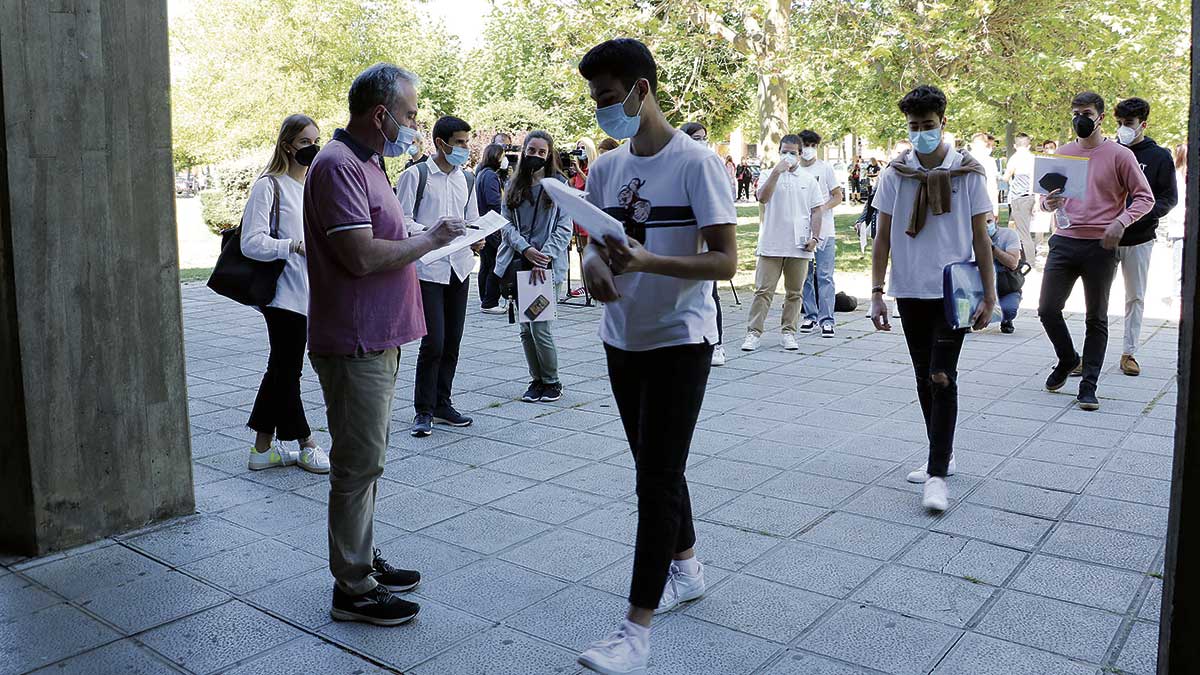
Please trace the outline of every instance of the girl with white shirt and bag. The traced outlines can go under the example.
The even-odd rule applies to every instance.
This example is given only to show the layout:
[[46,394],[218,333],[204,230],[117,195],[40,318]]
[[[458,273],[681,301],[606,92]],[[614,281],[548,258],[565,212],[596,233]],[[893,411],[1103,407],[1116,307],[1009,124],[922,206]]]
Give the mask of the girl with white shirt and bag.
[[[319,129],[312,119],[302,114],[294,114],[283,120],[271,160],[261,177],[253,184],[243,217],[240,244],[242,255],[261,262],[286,261],[277,283],[275,296],[269,304],[260,308],[266,322],[270,348],[267,367],[247,426],[258,433],[247,463],[250,471],[295,464],[312,473],[329,473],[329,458],[312,437],[300,395],[300,382],[307,339],[307,321],[309,290],[306,264],[304,256],[303,194],[306,172],[318,152]],[[297,441],[297,450],[281,448],[279,442]],[[272,236],[272,224],[277,236]]]

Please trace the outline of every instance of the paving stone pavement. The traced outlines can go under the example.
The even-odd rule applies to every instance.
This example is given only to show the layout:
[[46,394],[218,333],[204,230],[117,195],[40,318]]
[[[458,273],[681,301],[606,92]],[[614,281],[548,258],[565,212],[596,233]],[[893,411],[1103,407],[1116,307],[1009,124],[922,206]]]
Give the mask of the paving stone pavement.
[[[655,622],[651,673],[808,675],[897,674],[972,675],[1152,674],[1154,667],[1174,424],[1177,326],[1147,320],[1140,378],[1123,377],[1115,368],[1122,321],[1112,318],[1109,362],[1100,386],[1101,412],[1075,411],[1070,393],[1048,394],[1041,387],[1053,354],[1032,313],[1023,313],[1012,336],[992,330],[968,337],[960,365],[960,414],[951,508],[941,517],[925,513],[904,474],[924,460],[924,432],[902,335],[874,333],[862,312],[840,315],[836,339],[803,335],[799,353],[783,352],[771,332],[757,353],[738,352],[747,310],[725,295],[729,365],[714,369],[688,468],[701,556],[710,586],[706,597]],[[418,620],[398,629],[332,623],[327,612],[332,583],[325,567],[325,479],[290,467],[251,474],[244,468],[251,435],[244,425],[266,362],[265,328],[257,314],[190,284],[183,293],[197,514],[39,560],[4,559],[0,572],[0,673],[414,673],[576,673],[575,651],[614,628],[625,606],[636,512],[632,465],[608,385],[595,308],[562,308],[555,328],[566,395],[554,405],[519,402],[527,378],[517,329],[500,318],[470,312],[455,388],[456,405],[476,418],[470,429],[440,428],[427,440],[409,437],[415,344],[403,350],[386,472],[379,485],[377,543],[394,563],[423,570]],[[311,425],[328,448],[320,385],[307,365],[302,387]]]

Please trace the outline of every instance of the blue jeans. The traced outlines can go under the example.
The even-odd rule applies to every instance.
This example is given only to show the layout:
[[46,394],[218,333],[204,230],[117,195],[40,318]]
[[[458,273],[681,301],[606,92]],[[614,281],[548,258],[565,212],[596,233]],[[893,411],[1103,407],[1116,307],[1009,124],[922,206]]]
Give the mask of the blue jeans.
[[998,303],[1002,311],[1002,321],[1013,321],[1017,316],[1022,296],[1021,292],[1013,292],[999,298]]
[[[829,236],[815,252],[815,258],[805,282],[803,290],[803,299],[804,319],[822,324],[834,322],[835,288],[833,278],[836,253],[836,236]],[[817,287],[814,292],[814,282]]]

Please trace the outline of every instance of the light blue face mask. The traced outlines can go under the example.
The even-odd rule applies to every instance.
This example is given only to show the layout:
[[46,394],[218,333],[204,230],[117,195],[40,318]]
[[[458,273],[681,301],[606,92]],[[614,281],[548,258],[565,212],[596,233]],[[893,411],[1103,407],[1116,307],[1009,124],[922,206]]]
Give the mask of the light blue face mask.
[[921,154],[930,154],[937,150],[941,143],[942,137],[942,128],[924,131],[908,131],[909,139],[916,151]]
[[617,140],[624,140],[630,138],[636,134],[640,127],[640,113],[644,102],[644,98],[639,106],[638,113],[633,116],[627,115],[624,111],[624,106],[636,90],[636,83],[623,102],[604,107],[596,110],[596,119],[599,126],[607,135]]
[[469,160],[470,154],[469,149],[462,147],[454,146],[451,151],[445,156],[448,163],[449,163],[453,166],[460,166],[464,164]]
[[416,137],[416,130],[399,124],[391,113],[385,109],[385,111],[398,128],[397,136],[395,140],[389,140],[381,129],[381,133],[384,137],[384,146],[382,154],[385,157],[397,157],[406,154],[413,141]]
[[994,237],[997,231],[997,225],[995,221],[989,221],[987,224],[987,232],[990,237]]

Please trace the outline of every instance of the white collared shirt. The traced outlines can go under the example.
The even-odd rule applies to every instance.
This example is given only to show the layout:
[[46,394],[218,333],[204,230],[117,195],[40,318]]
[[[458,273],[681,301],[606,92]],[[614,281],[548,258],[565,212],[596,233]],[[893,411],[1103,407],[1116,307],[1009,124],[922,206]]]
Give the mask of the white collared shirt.
[[[793,171],[784,171],[778,177],[770,200],[762,205],[762,216],[756,254],[763,257],[814,258],[815,252],[804,250],[812,234],[811,216],[813,208],[822,207],[830,199],[829,192],[808,172],[797,168]],[[768,184],[765,179],[760,182],[758,196],[762,194]]]
[[[459,217],[470,223],[478,219],[479,215],[475,190],[471,190],[469,197],[466,178],[462,167],[456,167],[448,174],[443,172],[431,156],[425,163],[428,168],[428,178],[419,211],[414,219],[413,211],[419,180],[419,165],[414,165],[402,172],[397,180],[396,189],[410,235],[422,232],[443,217]],[[449,284],[451,269],[459,280],[465,280],[474,268],[474,254],[468,247],[446,258],[442,258],[429,264],[415,262],[419,280],[443,284]]]

